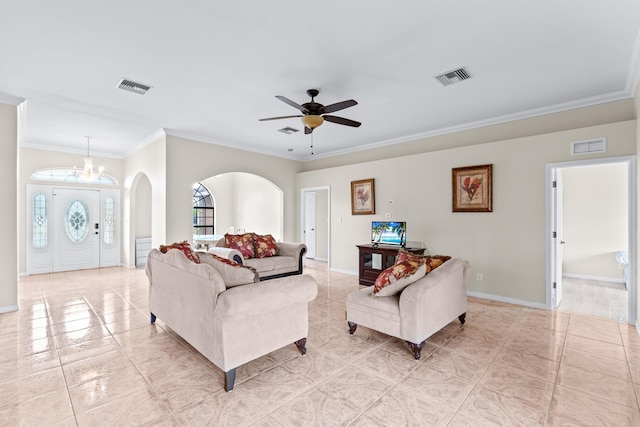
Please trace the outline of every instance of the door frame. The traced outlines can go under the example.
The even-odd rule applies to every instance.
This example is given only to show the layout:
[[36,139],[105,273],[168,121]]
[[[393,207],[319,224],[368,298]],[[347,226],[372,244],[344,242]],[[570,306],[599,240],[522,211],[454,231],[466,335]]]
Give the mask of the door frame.
[[554,220],[552,176],[559,169],[577,167],[625,163],[628,167],[628,236],[629,266],[628,289],[628,323],[635,326],[637,318],[637,282],[636,278],[637,266],[637,187],[636,156],[622,156],[618,157],[608,157],[574,161],[545,164],[545,191],[546,213],[546,305],[547,309],[553,309],[553,272],[557,261],[553,256],[554,251],[552,249],[553,242]]
[[[331,267],[331,217],[331,186],[316,186],[312,187],[301,188],[300,193],[300,232],[301,240],[304,240],[302,236],[304,236],[305,224],[306,200],[306,192],[315,192],[323,190],[327,190],[327,217],[326,215],[327,223],[327,263],[329,270]],[[318,220],[316,217],[316,224]]]

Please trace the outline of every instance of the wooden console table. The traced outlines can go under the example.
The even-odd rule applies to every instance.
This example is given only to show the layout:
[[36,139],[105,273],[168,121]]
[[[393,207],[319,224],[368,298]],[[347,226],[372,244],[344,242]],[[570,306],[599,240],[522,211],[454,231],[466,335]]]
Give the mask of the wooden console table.
[[[382,245],[375,246],[371,244],[357,245],[359,252],[359,285],[374,285],[376,279],[381,272],[387,268],[395,264],[400,246]],[[423,255],[425,248],[414,248],[406,247],[405,250],[418,255]]]

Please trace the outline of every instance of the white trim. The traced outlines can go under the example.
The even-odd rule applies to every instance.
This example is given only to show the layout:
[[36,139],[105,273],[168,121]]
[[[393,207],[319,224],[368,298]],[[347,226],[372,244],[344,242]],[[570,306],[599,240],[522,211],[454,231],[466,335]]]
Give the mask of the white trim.
[[392,145],[443,135],[501,124],[556,113],[608,103],[633,98],[633,94],[626,91],[618,91],[607,94],[591,97],[540,108],[489,118],[487,119],[415,134],[408,135],[396,138],[336,151],[324,154],[315,154],[311,156],[306,156],[301,160],[306,161],[315,160]]
[[625,87],[625,91],[629,93],[633,97],[636,88],[640,79],[640,30],[636,37],[627,74],[627,79]]
[[0,314],[3,313],[5,313],[17,311],[19,310],[19,306],[16,304],[17,305],[0,306]]
[[606,282],[623,284],[625,283],[624,279],[608,277],[593,276],[589,275],[577,274],[563,274],[563,277],[578,279],[585,280],[589,280]]
[[524,306],[534,308],[546,310],[548,309],[547,305],[543,303],[531,302],[502,296],[471,291],[467,291],[467,295],[473,297],[497,301],[512,304]]
[[631,156],[605,157],[573,161],[545,164],[545,179],[546,253],[546,307],[552,310],[552,286],[551,267],[553,262],[551,249],[552,241],[551,219],[552,215],[551,209],[552,203],[552,185],[551,180],[553,170],[558,169],[620,163],[626,163],[628,167],[628,237],[629,267],[627,288],[628,292],[628,324],[636,324],[638,304],[637,297],[637,282],[636,278],[637,264],[637,176],[636,155]]

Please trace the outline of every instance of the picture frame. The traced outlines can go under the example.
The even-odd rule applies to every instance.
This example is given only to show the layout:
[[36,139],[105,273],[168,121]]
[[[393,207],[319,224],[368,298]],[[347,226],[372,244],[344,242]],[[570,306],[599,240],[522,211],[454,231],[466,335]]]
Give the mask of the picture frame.
[[452,168],[452,212],[492,212],[492,164],[486,164],[484,165]]
[[374,178],[366,179],[354,181],[351,182],[351,205],[352,215],[358,215],[375,214],[375,195]]

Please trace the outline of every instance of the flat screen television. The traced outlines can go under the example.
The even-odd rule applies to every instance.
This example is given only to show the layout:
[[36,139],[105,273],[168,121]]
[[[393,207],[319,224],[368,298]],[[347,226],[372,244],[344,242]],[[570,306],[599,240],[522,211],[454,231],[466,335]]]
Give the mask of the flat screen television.
[[380,244],[397,245],[404,247],[406,244],[406,222],[390,221],[372,221],[371,230],[371,240],[372,244],[376,245]]

